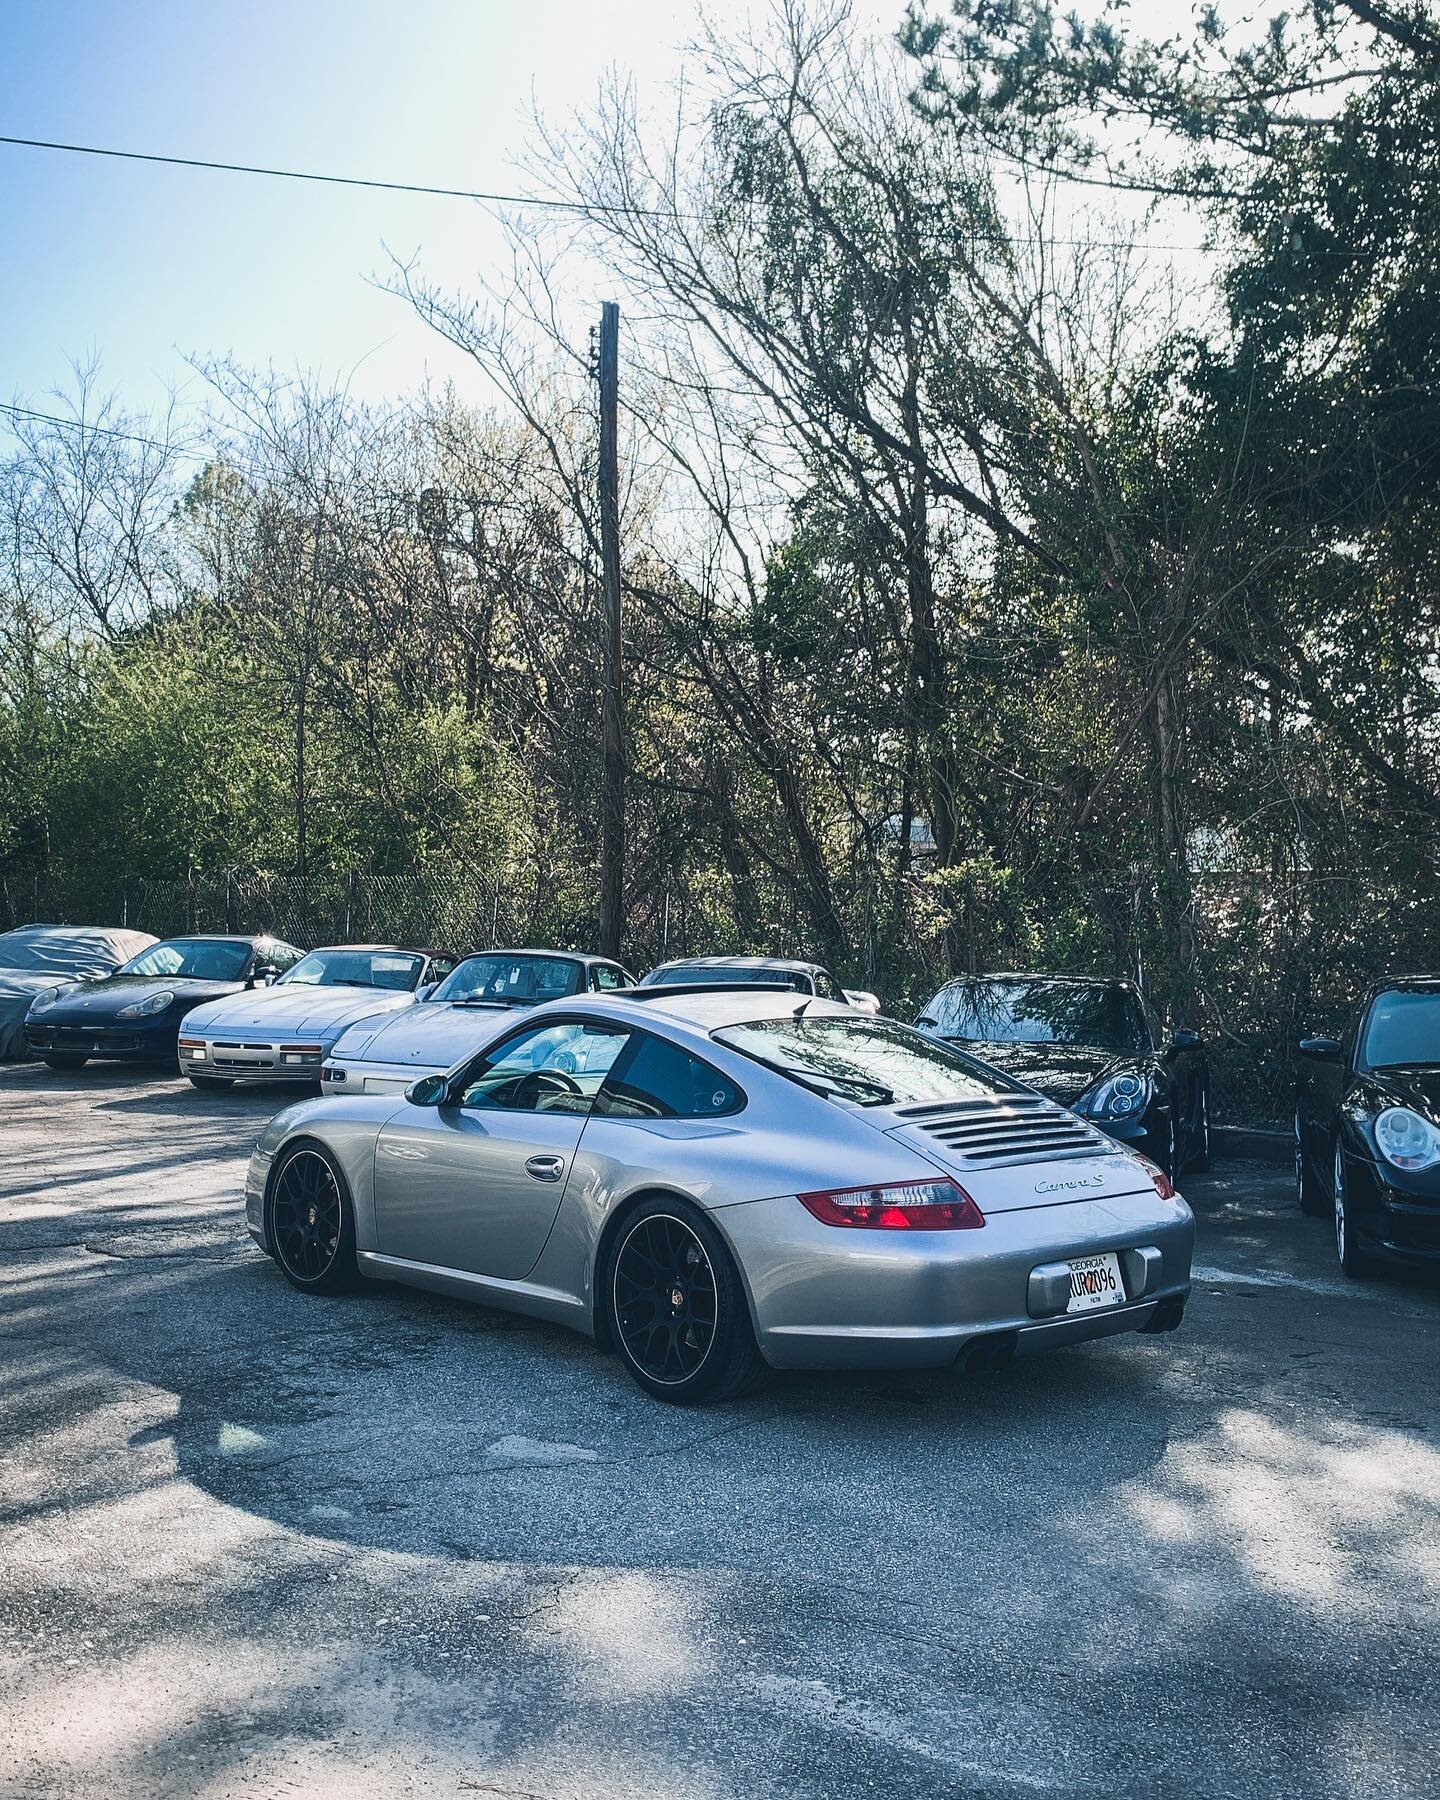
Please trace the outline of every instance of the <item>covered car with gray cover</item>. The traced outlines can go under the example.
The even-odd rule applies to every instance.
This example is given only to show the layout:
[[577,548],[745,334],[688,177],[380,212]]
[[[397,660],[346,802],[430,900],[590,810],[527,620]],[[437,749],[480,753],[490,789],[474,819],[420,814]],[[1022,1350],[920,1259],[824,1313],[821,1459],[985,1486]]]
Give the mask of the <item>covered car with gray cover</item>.
[[106,977],[143,950],[158,941],[153,934],[126,928],[86,926],[29,925],[0,934],[0,1060],[17,1060],[28,1056],[24,1035],[24,1021],[35,995],[62,984]]

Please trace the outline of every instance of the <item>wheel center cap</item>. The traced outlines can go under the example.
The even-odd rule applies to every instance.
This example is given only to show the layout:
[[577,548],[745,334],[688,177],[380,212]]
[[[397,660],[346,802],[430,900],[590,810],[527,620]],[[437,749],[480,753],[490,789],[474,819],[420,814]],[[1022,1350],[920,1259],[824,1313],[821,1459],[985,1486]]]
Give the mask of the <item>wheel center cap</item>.
[[685,1295],[682,1288],[676,1286],[671,1288],[670,1299],[672,1310],[677,1311],[681,1310],[684,1304]]
[[316,1225],[318,1218],[318,1210],[313,1204],[309,1209],[308,1214],[308,1224],[312,1227]]

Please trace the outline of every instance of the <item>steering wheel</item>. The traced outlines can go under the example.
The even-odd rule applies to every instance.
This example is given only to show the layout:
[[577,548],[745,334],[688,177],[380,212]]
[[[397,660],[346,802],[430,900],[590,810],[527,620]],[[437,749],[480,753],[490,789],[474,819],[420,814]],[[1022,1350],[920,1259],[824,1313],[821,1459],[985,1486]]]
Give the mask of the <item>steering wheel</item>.
[[516,1094],[517,1101],[529,1098],[532,1089],[537,1100],[546,1093],[557,1094],[570,1094],[583,1097],[583,1089],[563,1070],[548,1067],[543,1069],[531,1071],[522,1080]]

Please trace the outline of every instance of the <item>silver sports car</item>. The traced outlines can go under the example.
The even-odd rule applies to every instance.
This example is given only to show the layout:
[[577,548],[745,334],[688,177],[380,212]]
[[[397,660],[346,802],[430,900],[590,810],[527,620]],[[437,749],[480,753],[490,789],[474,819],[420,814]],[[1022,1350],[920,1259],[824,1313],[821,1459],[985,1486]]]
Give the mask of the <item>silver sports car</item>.
[[286,1110],[265,1128],[246,1178],[248,1228],[298,1289],[329,1293],[361,1276],[401,1281],[559,1321],[596,1337],[651,1395],[682,1403],[735,1396],[773,1367],[998,1367],[1018,1353],[1124,1332],[1172,1330],[1189,1295],[1194,1226],[1190,1210],[1156,1167],[1010,1078],[901,1024],[796,994],[652,989],[538,1006],[450,1073],[420,1077],[406,1096],[314,1100]]
[[178,1045],[179,1070],[198,1088],[220,1087],[248,1080],[318,1084],[322,1062],[343,1031],[358,1019],[413,1006],[417,998],[454,969],[457,957],[445,952],[388,945],[342,945],[309,951],[271,985],[209,1002],[186,1014]]
[[342,1096],[366,1093],[401,1094],[419,1075],[447,1070],[493,1037],[517,1013],[548,1001],[590,993],[608,993],[635,986],[634,977],[618,963],[598,955],[530,949],[498,949],[468,956],[414,1008],[368,1018],[347,1028],[328,1055],[321,1070],[322,1092]]

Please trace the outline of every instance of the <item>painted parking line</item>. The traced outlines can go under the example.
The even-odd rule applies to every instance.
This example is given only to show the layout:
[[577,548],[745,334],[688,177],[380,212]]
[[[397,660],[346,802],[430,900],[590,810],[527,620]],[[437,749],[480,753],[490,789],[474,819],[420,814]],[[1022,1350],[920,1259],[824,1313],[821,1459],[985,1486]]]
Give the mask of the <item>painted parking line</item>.
[[1271,1287],[1304,1291],[1330,1298],[1358,1299],[1373,1303],[1383,1296],[1388,1311],[1407,1312],[1410,1316],[1430,1316],[1436,1309],[1422,1304],[1408,1306],[1380,1283],[1354,1280],[1343,1277],[1314,1276],[1274,1269],[1239,1271],[1206,1264],[1197,1264],[1192,1267],[1193,1281],[1236,1287]]

